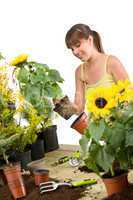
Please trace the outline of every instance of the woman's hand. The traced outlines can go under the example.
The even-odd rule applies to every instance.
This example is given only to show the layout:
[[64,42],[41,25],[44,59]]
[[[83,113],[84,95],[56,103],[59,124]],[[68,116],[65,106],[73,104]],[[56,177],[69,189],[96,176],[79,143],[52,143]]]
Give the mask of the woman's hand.
[[53,99],[53,102],[55,106],[54,111],[58,113],[63,117],[66,119],[69,119],[73,114],[77,114],[77,110],[75,108],[74,104],[69,100],[68,96],[66,96],[61,99]]

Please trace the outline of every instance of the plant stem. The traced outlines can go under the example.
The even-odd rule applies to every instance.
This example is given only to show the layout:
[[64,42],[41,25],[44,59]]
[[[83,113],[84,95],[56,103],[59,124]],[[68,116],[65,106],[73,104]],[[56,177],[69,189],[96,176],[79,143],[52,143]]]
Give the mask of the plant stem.
[[4,151],[3,153],[3,157],[6,162],[7,165],[9,165],[8,157],[5,153]]
[[115,174],[113,168],[113,166],[110,167],[111,176],[113,177]]

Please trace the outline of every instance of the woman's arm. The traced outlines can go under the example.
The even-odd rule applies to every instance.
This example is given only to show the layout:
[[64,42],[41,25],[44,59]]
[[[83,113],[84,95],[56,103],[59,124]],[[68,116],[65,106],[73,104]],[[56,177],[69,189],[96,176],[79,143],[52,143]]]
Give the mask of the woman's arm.
[[77,114],[79,114],[84,111],[85,103],[85,90],[83,81],[81,79],[81,68],[80,66],[76,69],[75,74],[75,97],[74,101],[73,106],[74,107]]
[[[70,110],[70,111],[76,114],[79,114],[84,111],[85,103],[85,93],[84,84],[82,80],[81,82],[81,71],[80,66],[76,69],[75,74],[75,95],[74,102],[69,102],[69,104],[65,106]],[[53,102],[56,106],[56,104],[60,103],[61,99],[53,99]]]
[[121,80],[123,81],[127,79],[129,79],[129,78],[128,74],[123,65],[117,57],[110,55],[112,56],[109,56],[107,67],[107,69],[108,73],[112,75],[115,81]]

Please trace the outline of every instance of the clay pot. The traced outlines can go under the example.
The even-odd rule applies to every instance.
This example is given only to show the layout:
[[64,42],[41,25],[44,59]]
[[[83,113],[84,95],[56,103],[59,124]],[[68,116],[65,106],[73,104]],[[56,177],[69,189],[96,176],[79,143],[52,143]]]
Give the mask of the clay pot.
[[102,179],[105,185],[108,195],[108,196],[112,196],[110,195],[121,192],[127,187],[128,187],[128,185],[127,172],[124,173],[118,176],[109,178],[105,178],[103,177]]
[[34,169],[33,173],[35,178],[35,185],[38,186],[40,185],[40,183],[49,181],[49,170],[45,169]]
[[71,127],[72,128],[79,132],[80,134],[84,134],[84,132],[88,125],[88,118],[85,112],[84,112],[80,114],[72,124]]
[[7,184],[7,181],[4,174],[3,169],[0,169],[0,177],[4,185]]
[[26,192],[24,184],[21,173],[21,169],[20,164],[16,164],[16,165],[9,166],[5,166],[3,170],[7,180],[9,188],[14,198],[15,199],[19,198],[24,197],[26,196]]

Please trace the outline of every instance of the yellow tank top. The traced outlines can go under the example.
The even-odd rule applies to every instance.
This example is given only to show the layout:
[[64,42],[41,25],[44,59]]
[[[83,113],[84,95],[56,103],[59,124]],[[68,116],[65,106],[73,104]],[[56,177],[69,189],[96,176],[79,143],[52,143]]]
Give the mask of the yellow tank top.
[[106,68],[107,70],[107,63],[109,55],[108,57],[107,55],[105,62],[104,67],[103,65],[104,69],[104,73],[103,76],[100,80],[93,84],[88,84],[85,82],[84,75],[85,74],[84,67],[84,63],[81,67],[81,79],[84,83],[85,89],[85,97],[87,92],[87,95],[89,91],[93,89],[102,86],[100,87],[105,86],[109,86],[113,83],[115,82],[113,78],[113,75],[112,77],[109,73],[108,75]]

